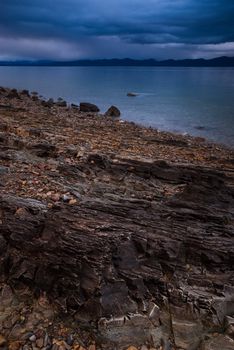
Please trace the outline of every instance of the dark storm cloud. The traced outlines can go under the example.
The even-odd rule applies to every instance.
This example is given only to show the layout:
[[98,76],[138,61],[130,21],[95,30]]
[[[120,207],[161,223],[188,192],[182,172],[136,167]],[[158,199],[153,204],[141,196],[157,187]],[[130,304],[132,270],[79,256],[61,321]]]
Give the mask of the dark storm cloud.
[[[199,53],[214,51],[225,53],[226,49],[223,43],[234,43],[234,3],[230,0],[223,1],[199,0],[108,0],[36,0],[32,1],[24,0],[9,0],[1,4],[0,23],[0,57],[49,57],[70,58],[78,57],[119,56],[134,55],[139,57],[155,55],[162,50],[173,57],[173,52],[190,52],[189,56],[193,56]],[[226,52],[231,52],[229,45]],[[144,55],[140,52],[143,46]],[[211,45],[208,51],[206,45]],[[118,51],[114,46],[118,44]]]

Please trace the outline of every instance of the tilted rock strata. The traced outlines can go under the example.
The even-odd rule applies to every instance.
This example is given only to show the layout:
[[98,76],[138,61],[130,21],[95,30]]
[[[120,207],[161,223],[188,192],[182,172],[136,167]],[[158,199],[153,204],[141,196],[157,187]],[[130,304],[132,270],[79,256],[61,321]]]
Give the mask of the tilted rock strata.
[[[227,185],[223,174],[186,166],[173,166],[117,159],[113,162],[107,159],[100,164],[100,157],[93,155],[83,167],[84,170],[88,168],[98,181],[89,183],[89,193],[75,206],[63,205],[48,210],[46,206],[39,201],[3,195],[0,202],[2,224],[1,229],[1,248],[2,272],[7,278],[9,283],[17,288],[17,283],[24,283],[30,286],[36,291],[45,291],[66,309],[77,311],[76,318],[85,321],[97,321],[101,332],[112,341],[116,339],[120,342],[129,341],[129,328],[134,328],[135,332],[144,328],[146,333],[136,334],[135,339],[153,337],[155,345],[159,346],[162,338],[166,344],[170,341],[181,348],[196,349],[205,335],[211,332],[220,332],[224,327],[226,316],[232,316],[234,312],[234,282],[233,269],[234,257],[233,240],[234,194],[233,189]],[[161,186],[165,183],[170,183],[172,194],[165,198],[153,189]],[[107,183],[102,179],[108,175],[111,180]]]
[[[145,344],[164,349],[219,349],[233,349],[234,345],[234,200],[234,181],[232,165],[219,170],[208,163],[195,164],[160,160],[145,159],[138,152],[137,157],[107,152],[94,152],[94,148],[83,150],[77,158],[77,147],[64,148],[61,153],[60,137],[56,136],[51,144],[52,129],[47,130],[48,137],[37,142],[29,143],[21,125],[21,138],[16,140],[15,135],[3,132],[0,153],[2,164],[0,170],[1,193],[0,200],[0,237],[1,281],[11,286],[16,292],[27,286],[37,296],[45,294],[57,307],[61,313],[67,312],[80,324],[92,325],[104,348],[125,349],[130,343],[138,346]],[[35,191],[42,182],[46,186],[57,186],[57,191],[64,192],[61,196],[49,190],[44,198]],[[159,142],[164,141],[165,152],[173,147],[179,153],[175,145],[166,144],[166,140],[154,137],[155,152]],[[226,159],[232,156],[232,152],[223,151]],[[35,177],[37,182],[31,182],[30,173]],[[16,187],[18,181],[22,182],[22,188]],[[16,170],[18,175],[17,182],[14,177]],[[32,190],[31,199],[26,195]],[[174,138],[176,142],[187,141]],[[116,121],[110,121],[117,128]],[[95,143],[95,129],[92,136]],[[55,127],[53,136],[58,131]]]

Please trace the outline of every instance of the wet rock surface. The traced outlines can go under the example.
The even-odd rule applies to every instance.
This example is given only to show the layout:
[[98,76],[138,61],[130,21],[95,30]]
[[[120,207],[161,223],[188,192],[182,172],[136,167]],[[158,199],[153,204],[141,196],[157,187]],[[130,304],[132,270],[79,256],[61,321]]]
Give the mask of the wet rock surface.
[[10,104],[13,108],[1,110],[1,122],[4,134],[0,143],[0,289],[0,348],[24,349],[151,349],[234,349],[234,244],[234,180],[233,151],[194,138],[160,132],[111,118],[80,113],[78,109],[54,105],[49,109],[38,100],[32,100],[31,95],[16,91],[19,97],[9,98],[9,89],[3,89],[0,96],[0,104]]

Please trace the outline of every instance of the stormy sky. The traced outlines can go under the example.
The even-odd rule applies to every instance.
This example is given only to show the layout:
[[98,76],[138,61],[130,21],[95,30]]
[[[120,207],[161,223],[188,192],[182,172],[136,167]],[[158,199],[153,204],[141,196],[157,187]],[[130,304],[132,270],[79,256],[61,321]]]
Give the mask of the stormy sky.
[[0,60],[30,59],[53,59],[62,60],[92,58],[154,58],[158,59],[175,58],[195,58],[202,57],[209,58],[223,55],[234,56],[234,1],[228,0],[93,0],[2,0],[0,14]]

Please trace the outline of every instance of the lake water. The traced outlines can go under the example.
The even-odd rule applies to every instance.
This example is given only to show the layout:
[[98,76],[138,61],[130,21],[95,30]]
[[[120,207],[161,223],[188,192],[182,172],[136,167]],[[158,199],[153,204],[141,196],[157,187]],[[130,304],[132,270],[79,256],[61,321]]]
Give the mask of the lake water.
[[[23,67],[0,67],[0,85],[37,91],[46,98],[51,97],[55,98],[62,97],[69,102],[78,103],[82,101],[96,103],[103,113],[111,104],[115,105],[121,110],[123,119],[165,130],[205,137],[212,140],[234,146],[234,68],[189,68],[145,67]],[[136,97],[126,97],[127,92],[135,92],[140,94]]]

